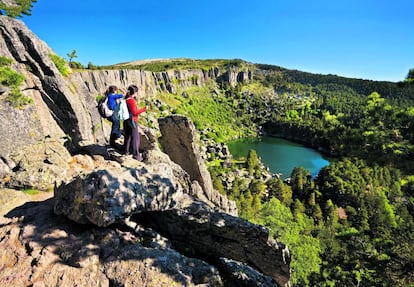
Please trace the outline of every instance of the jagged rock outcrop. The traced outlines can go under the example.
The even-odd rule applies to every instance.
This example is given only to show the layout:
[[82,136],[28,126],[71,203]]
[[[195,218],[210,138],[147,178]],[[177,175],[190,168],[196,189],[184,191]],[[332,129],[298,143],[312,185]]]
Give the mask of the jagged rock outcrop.
[[[45,84],[56,87],[64,81],[48,55],[51,51],[49,47],[35,36],[22,22],[1,15],[0,20],[0,55],[14,60],[12,68],[23,75],[26,79],[21,89],[23,94],[33,100],[33,104],[27,105],[20,109],[13,107],[6,99],[8,93],[0,94],[0,132],[2,136],[0,147],[0,178],[11,187],[17,186],[26,187],[37,185],[41,188],[52,186],[56,178],[60,176],[67,167],[70,156],[69,151],[63,146],[68,142],[65,133],[59,126],[57,120],[60,115],[59,122],[64,121],[69,115],[65,112],[60,112],[59,104],[66,102],[64,97],[57,102],[42,88]],[[55,113],[50,112],[51,105],[55,108]],[[43,164],[48,162],[52,164]]]
[[[25,95],[35,100],[34,105],[29,105],[25,107],[22,114],[33,113],[29,119],[35,118],[40,123],[23,121],[20,126],[25,128],[18,132],[24,133],[21,140],[13,143],[12,141],[17,139],[11,136],[11,141],[12,146],[17,148],[23,144],[28,137],[35,141],[45,135],[49,135],[52,137],[59,137],[66,135],[70,135],[72,141],[76,143],[86,136],[92,138],[92,133],[91,126],[88,115],[85,111],[85,102],[71,89],[66,81],[56,67],[49,55],[54,52],[42,41],[38,38],[20,21],[4,16],[0,18],[0,29],[2,37],[0,39],[0,55],[14,60],[12,67],[18,72],[24,75],[26,79],[24,85],[21,89]],[[26,129],[31,126],[38,131],[31,136]]]
[[[196,144],[196,131],[192,122],[186,117],[178,115],[172,115],[167,117],[159,119],[159,127],[162,135],[159,139],[160,144],[162,145],[163,149],[175,163],[179,164],[189,175],[192,181],[196,180],[201,185],[205,197],[210,201],[219,206],[223,206],[229,202],[225,196],[218,193],[213,188],[211,177],[206,167]],[[234,205],[227,208],[233,215],[237,211],[237,207]]]
[[233,87],[237,84],[235,83],[244,82],[248,82],[252,80],[253,79],[253,75],[251,71],[228,71],[222,75],[223,79],[227,82],[229,82],[230,86],[234,86]]
[[[4,209],[0,209],[0,286],[7,286],[155,286],[218,286],[237,287],[244,286],[253,287],[257,286],[268,287],[284,286],[276,283],[272,277],[264,275],[247,264],[223,257],[213,264],[207,261],[185,256],[170,248],[176,244],[177,237],[171,242],[150,229],[138,226],[134,229],[117,225],[116,227],[100,228],[89,225],[80,225],[62,216],[53,215],[53,199],[44,200],[46,193],[39,198],[21,205],[15,202],[16,207],[4,215]],[[198,217],[194,219],[183,217],[180,222],[190,219],[195,225],[210,223]],[[19,191],[1,190],[1,196],[9,194],[8,198]],[[213,220],[212,224],[217,225],[216,229],[225,228],[225,224]],[[228,227],[227,232],[218,235],[223,238],[228,235]],[[26,201],[32,200],[26,196]],[[174,230],[171,224],[169,230]]]

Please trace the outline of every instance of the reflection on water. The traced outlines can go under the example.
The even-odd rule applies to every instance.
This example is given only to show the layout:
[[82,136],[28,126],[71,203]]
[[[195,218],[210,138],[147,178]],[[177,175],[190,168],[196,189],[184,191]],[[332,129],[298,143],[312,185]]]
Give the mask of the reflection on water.
[[312,178],[316,176],[321,168],[327,165],[330,163],[327,158],[317,151],[299,144],[283,139],[271,137],[262,137],[257,139],[239,140],[230,142],[227,144],[234,158],[246,157],[250,149],[254,149],[265,165],[269,167],[272,173],[282,173],[281,177],[284,179],[289,178],[294,167],[301,166],[310,171]]

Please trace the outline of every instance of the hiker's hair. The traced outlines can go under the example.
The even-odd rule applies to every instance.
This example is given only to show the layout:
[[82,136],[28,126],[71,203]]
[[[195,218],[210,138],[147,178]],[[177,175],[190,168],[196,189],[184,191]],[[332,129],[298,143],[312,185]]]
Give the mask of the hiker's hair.
[[105,95],[108,95],[112,93],[115,93],[117,90],[118,89],[117,86],[113,85],[112,85],[110,86],[109,86],[105,92]]
[[127,89],[126,97],[132,96],[134,94],[138,92],[138,87],[135,85],[130,85]]

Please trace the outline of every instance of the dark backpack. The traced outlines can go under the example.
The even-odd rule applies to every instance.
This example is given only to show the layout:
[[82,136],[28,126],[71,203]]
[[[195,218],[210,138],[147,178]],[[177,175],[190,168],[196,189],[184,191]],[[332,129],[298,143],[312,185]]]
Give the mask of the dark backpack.
[[98,108],[99,113],[103,118],[107,118],[111,117],[114,111],[109,108],[108,103],[108,96],[106,96],[99,100],[97,108]]

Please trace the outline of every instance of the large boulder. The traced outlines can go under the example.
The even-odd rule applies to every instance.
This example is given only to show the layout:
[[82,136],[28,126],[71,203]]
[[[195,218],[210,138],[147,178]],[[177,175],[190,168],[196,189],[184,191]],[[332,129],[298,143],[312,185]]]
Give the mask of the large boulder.
[[[122,222],[127,218],[133,214],[145,211],[158,210],[165,210],[187,205],[189,201],[193,201],[193,198],[189,196],[189,191],[184,189],[180,181],[185,179],[175,177],[174,172],[170,165],[162,163],[156,166],[148,166],[138,163],[136,168],[130,168],[120,167],[109,170],[97,170],[84,176],[78,176],[72,181],[66,184],[62,184],[54,189],[55,205],[54,209],[56,214],[62,214],[79,223],[90,223],[100,226],[105,227],[118,222]],[[186,186],[190,188],[190,182],[188,181]]]
[[[187,172],[177,164],[171,161],[167,155],[152,145],[148,144],[154,148],[145,151],[144,161],[140,162],[128,157],[120,155],[113,155],[118,162],[114,162],[105,166],[104,162],[100,164],[101,168],[96,168],[90,172],[84,172],[73,178],[69,177],[67,181],[57,185],[54,190],[55,198],[55,210],[56,214],[62,214],[79,223],[90,223],[100,226],[108,226],[117,222],[122,222],[131,215],[147,211],[157,211],[175,208],[186,208],[195,201],[199,201],[206,205],[210,210],[220,211],[233,214],[237,214],[233,207],[234,202],[224,197],[220,202],[212,202],[205,196],[199,183],[191,179]],[[218,193],[214,189],[212,192]],[[75,158],[80,160],[79,156]],[[83,165],[87,165],[86,161]]]

